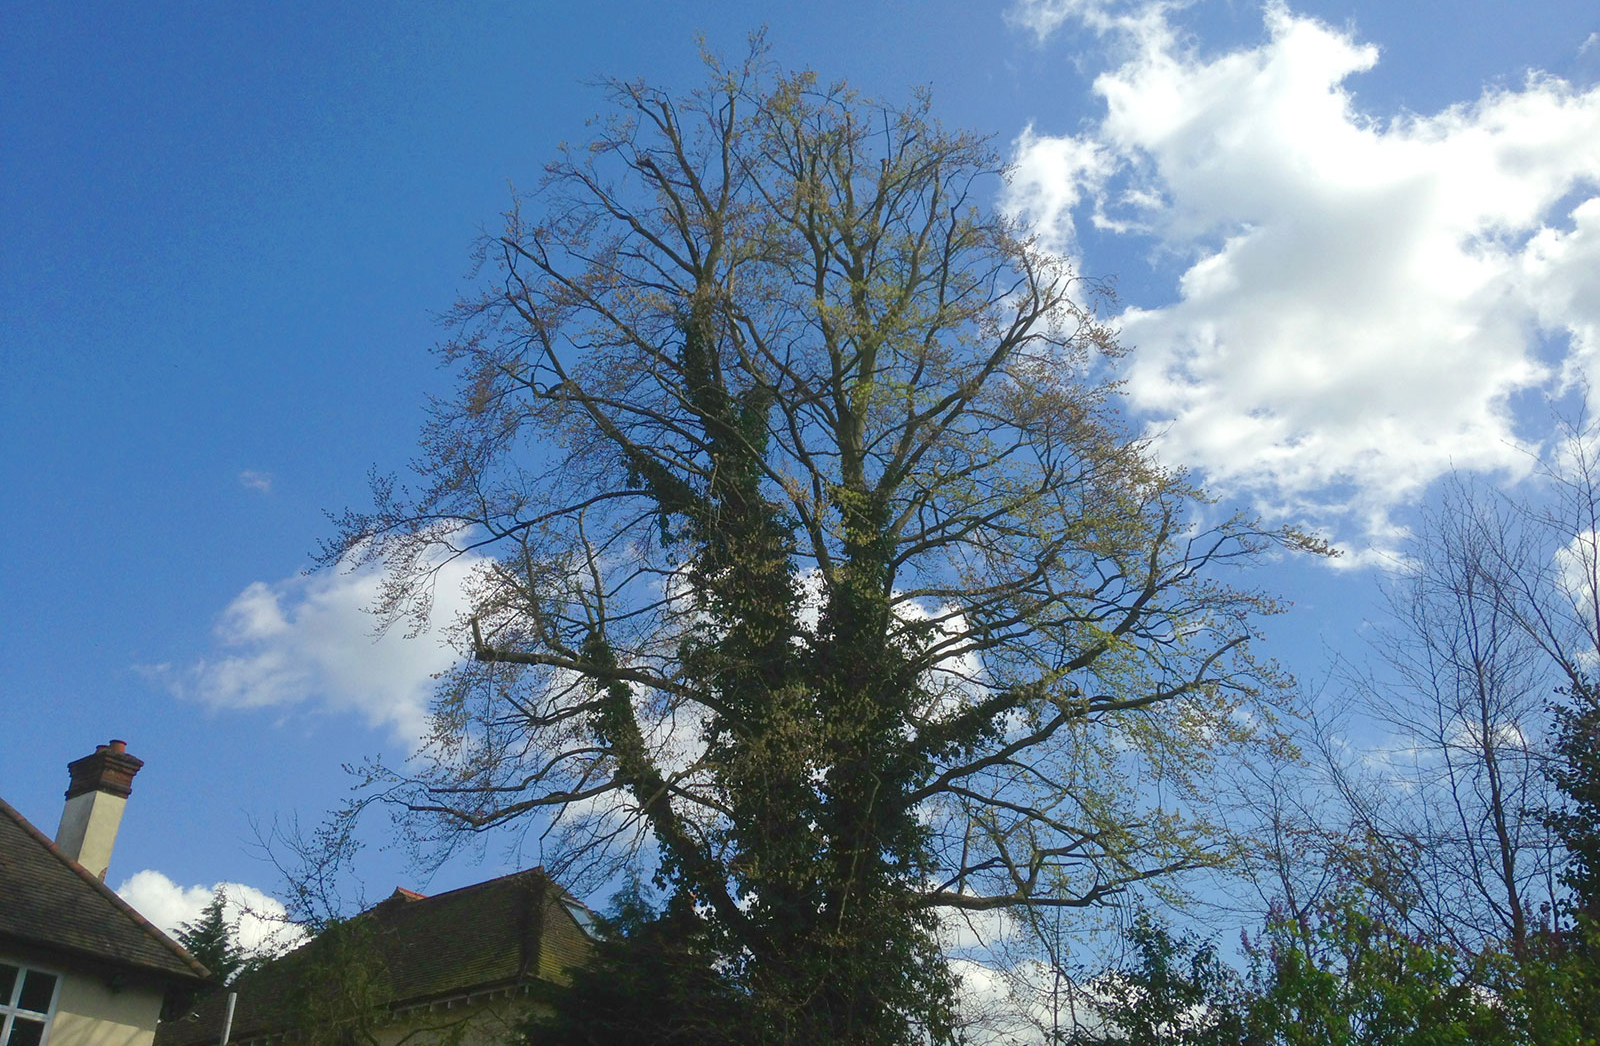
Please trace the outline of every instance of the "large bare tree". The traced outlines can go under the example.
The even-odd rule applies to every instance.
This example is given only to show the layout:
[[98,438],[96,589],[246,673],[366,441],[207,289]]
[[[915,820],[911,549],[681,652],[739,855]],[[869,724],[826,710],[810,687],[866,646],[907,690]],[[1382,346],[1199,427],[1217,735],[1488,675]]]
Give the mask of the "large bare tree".
[[[1389,620],[1375,632],[1375,667],[1356,678],[1362,709],[1384,734],[1378,758],[1356,767],[1326,749],[1337,785],[1356,821],[1356,836],[1380,856],[1391,899],[1426,936],[1470,955],[1503,946],[1522,956],[1541,915],[1554,901],[1561,850],[1543,822],[1555,794],[1544,772],[1549,707],[1564,676],[1541,647],[1540,636],[1529,629],[1528,606],[1518,589],[1546,570],[1553,548],[1521,508],[1467,480],[1450,481],[1436,510],[1426,513],[1389,591]],[[1540,594],[1540,605],[1549,609],[1549,591]]]
[[390,580],[383,611],[423,614],[435,571],[446,556],[482,556],[472,617],[461,626],[474,657],[443,682],[423,764],[374,771],[378,797],[399,804],[416,834],[444,843],[509,824],[536,827],[547,864],[602,879],[628,862],[648,864],[699,914],[775,1040],[886,1043],[948,1032],[949,985],[935,935],[939,911],[1093,905],[1140,881],[1215,860],[1217,847],[1186,804],[1211,755],[1244,739],[1256,717],[1239,712],[1278,683],[1248,655],[1254,619],[1274,604],[1222,580],[1223,568],[1273,547],[1316,543],[1219,514],[1182,475],[1163,468],[1117,416],[1109,371],[1121,350],[1093,310],[1102,289],[1041,249],[988,204],[1003,173],[984,140],[940,127],[923,97],[900,109],[766,66],[759,52],[741,67],[712,66],[707,87],[679,97],[636,83],[609,83],[611,109],[591,143],[565,152],[483,248],[482,293],[459,306],[445,357],[459,367],[459,392],[434,404],[414,494],[380,482],[375,511],[351,515],[332,557],[382,563]]
[[1540,928],[1568,904],[1560,885],[1572,856],[1560,829],[1572,824],[1568,802],[1594,746],[1572,731],[1596,715],[1592,669],[1600,655],[1600,469],[1595,428],[1580,422],[1564,424],[1523,490],[1512,497],[1460,476],[1447,483],[1436,509],[1424,514],[1390,590],[1389,620],[1376,631],[1377,668],[1355,678],[1360,710],[1388,734],[1389,758],[1359,765],[1328,746],[1324,754],[1361,837],[1381,858],[1394,900],[1419,931],[1468,955],[1503,946],[1525,958]]

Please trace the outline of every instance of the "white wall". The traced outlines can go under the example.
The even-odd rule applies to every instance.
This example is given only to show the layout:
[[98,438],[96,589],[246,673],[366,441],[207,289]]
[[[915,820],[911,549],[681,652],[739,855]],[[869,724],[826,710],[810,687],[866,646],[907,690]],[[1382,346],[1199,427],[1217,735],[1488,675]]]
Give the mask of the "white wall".
[[117,990],[109,988],[104,979],[67,973],[59,989],[55,1015],[50,1028],[46,1046],[151,1046],[164,994],[157,988],[130,985]]

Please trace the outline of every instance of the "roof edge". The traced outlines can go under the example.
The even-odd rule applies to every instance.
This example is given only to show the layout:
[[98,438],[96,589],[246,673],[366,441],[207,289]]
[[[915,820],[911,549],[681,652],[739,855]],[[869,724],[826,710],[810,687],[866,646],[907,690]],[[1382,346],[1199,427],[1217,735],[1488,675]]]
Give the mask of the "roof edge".
[[393,1000],[385,1004],[391,1019],[403,1018],[406,1011],[427,1007],[444,1001],[485,995],[498,994],[505,991],[531,987],[542,978],[519,975],[474,984],[468,987],[445,989]]
[[[148,920],[101,880],[63,852],[54,842],[4,799],[0,797],[0,812],[15,821],[40,844],[80,878],[112,903],[114,907],[126,915],[136,926],[152,936],[186,966],[197,980],[208,981],[214,980],[213,973],[182,946]],[[121,964],[146,969],[152,968],[135,962]]]
[[[469,884],[436,894],[423,894],[400,886],[383,901],[394,900],[397,894],[403,896],[409,902],[430,902],[477,890],[507,881],[522,878],[537,878],[546,884],[555,885],[557,889],[561,889],[548,874],[541,864],[475,883]],[[373,910],[385,902],[381,901],[366,909],[361,914]]]

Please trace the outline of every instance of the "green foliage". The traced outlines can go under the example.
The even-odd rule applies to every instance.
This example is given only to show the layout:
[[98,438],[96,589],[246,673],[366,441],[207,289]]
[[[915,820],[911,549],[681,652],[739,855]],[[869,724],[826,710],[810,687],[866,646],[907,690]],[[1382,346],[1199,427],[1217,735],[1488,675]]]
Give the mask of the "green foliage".
[[1494,1001],[1477,1031],[1477,1041],[1532,1046],[1597,1046],[1597,1020],[1600,1016],[1600,986],[1595,977],[1593,939],[1584,947],[1581,927],[1575,925],[1562,932],[1542,932],[1520,958],[1504,952],[1477,955],[1469,975]]
[[1519,962],[1502,953],[1466,958],[1413,937],[1372,914],[1384,909],[1362,890],[1349,888],[1298,922],[1271,922],[1256,941],[1245,941],[1250,970],[1242,977],[1219,958],[1213,945],[1188,934],[1178,937],[1143,913],[1127,933],[1133,961],[1093,978],[1085,989],[1098,1016],[1064,1040],[1071,1046],[1516,1046],[1593,1046],[1585,965],[1571,956],[1551,954]]
[[653,909],[636,886],[620,895],[603,924],[592,962],[572,971],[572,982],[563,990],[549,991],[543,1002],[550,1008],[530,1021],[524,1033],[530,1046],[726,1046],[764,1041],[752,1006],[717,966],[717,954],[703,921],[684,905],[673,902],[661,913]]
[[371,920],[358,916],[348,920],[329,920],[315,940],[294,955],[292,999],[294,1003],[294,1028],[297,1039],[307,1046],[376,1046],[376,1030],[390,1019],[388,1005],[392,992],[388,969],[375,935],[378,931]]
[[1537,974],[1527,993],[1526,1008],[1536,1017],[1546,1013],[1572,1017],[1582,1042],[1600,1042],[1600,696],[1588,681],[1568,687],[1565,701],[1555,708],[1553,751],[1548,773],[1567,801],[1564,807],[1548,812],[1546,819],[1569,853],[1563,878],[1571,893],[1559,924],[1552,930],[1538,959]]
[[1554,756],[1550,764],[1550,776],[1569,802],[1567,808],[1551,812],[1547,820],[1569,852],[1570,859],[1564,878],[1574,895],[1572,909],[1592,923],[1600,923],[1600,695],[1587,685],[1568,689],[1566,702],[1556,708]]
[[1101,1019],[1094,1028],[1076,1028],[1065,1040],[1068,1046],[1234,1046],[1244,1041],[1245,986],[1237,973],[1218,957],[1214,945],[1187,934],[1174,939],[1170,931],[1142,910],[1125,936],[1133,951],[1133,962],[1097,978],[1091,990]]
[[1285,1046],[1447,1046],[1487,1041],[1479,1033],[1494,1024],[1492,1003],[1460,974],[1456,957],[1372,916],[1368,896],[1351,890],[1322,905],[1307,925],[1274,923],[1251,951],[1253,962],[1248,1041]]
[[180,925],[174,936],[188,951],[214,974],[220,983],[227,984],[249,966],[249,959],[237,939],[235,929],[226,919],[226,895],[224,889],[219,888],[197,918]]

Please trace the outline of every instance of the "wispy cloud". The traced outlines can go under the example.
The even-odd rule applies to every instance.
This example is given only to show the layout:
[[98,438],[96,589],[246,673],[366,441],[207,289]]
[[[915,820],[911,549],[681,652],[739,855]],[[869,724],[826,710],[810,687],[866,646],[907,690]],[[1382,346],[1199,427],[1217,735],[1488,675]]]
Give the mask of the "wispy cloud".
[[273,488],[273,477],[271,473],[253,470],[243,470],[238,475],[238,481],[243,487],[265,493],[270,493]]
[[1017,140],[1011,201],[1065,252],[1077,251],[1074,232],[1085,218],[1110,232],[1138,236],[1183,266],[1171,304],[1129,308],[1121,318],[1126,341],[1135,347],[1126,394],[1159,434],[1166,457],[1201,469],[1220,492],[1250,497],[1271,512],[1357,527],[1372,541],[1389,534],[1389,512],[1452,467],[1520,476],[1537,448],[1515,411],[1520,396],[1555,394],[1600,377],[1600,303],[1588,289],[1600,284],[1600,88],[1580,91],[1553,76],[1533,75],[1518,89],[1492,89],[1441,112],[1380,120],[1358,109],[1344,82],[1379,62],[1377,47],[1276,3],[1265,8],[1266,39],[1257,46],[1200,57],[1167,22],[1172,5],[1023,0],[1014,15],[1043,36],[1070,22],[1117,37],[1123,57],[1094,83],[1106,109],[1097,126],[1080,135],[1048,136],[1031,127]]

